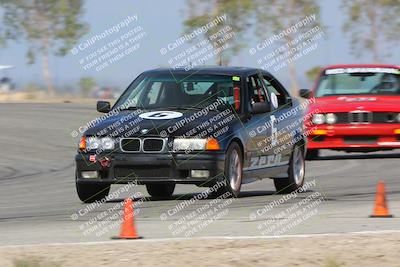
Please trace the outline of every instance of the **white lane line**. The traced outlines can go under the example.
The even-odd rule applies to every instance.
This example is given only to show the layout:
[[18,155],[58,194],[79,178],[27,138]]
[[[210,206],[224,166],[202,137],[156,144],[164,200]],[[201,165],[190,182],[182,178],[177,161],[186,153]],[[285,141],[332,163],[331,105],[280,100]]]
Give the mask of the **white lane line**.
[[0,248],[10,248],[48,246],[80,245],[86,245],[88,246],[95,245],[125,243],[134,243],[138,242],[143,243],[172,242],[180,241],[203,240],[240,240],[263,239],[270,239],[301,238],[324,237],[329,237],[363,235],[374,235],[394,233],[400,233],[400,230],[379,230],[377,231],[362,231],[354,232],[332,233],[303,234],[290,235],[270,236],[209,236],[201,237],[179,238],[151,238],[147,239],[127,240],[118,240],[100,241],[78,242],[54,243],[25,244],[21,245],[0,245]]

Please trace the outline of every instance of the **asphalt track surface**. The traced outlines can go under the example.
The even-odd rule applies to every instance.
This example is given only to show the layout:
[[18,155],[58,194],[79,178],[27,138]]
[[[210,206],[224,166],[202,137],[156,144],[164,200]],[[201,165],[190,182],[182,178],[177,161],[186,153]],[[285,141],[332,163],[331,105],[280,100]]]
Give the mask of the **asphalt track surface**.
[[[104,241],[119,233],[118,220],[111,216],[121,209],[121,202],[125,197],[140,193],[144,197],[136,199],[136,224],[139,234],[145,238],[169,238],[191,236],[249,236],[355,232],[353,231],[400,230],[400,151],[364,154],[347,154],[339,152],[323,151],[320,160],[308,161],[306,167],[306,181],[316,183],[307,192],[285,201],[263,214],[254,216],[259,211],[274,201],[282,199],[283,195],[276,195],[272,180],[264,180],[242,186],[241,198],[230,200],[222,200],[220,209],[215,210],[216,199],[212,196],[196,201],[176,213],[176,207],[189,200],[206,189],[188,185],[178,185],[175,191],[174,200],[153,200],[149,198],[143,186],[138,186],[85,214],[86,204],[82,204],[76,195],[74,179],[74,157],[78,140],[71,137],[70,133],[98,115],[93,106],[67,103],[63,104],[0,104],[0,145],[1,149],[0,168],[0,245],[67,242]],[[385,181],[390,212],[395,218],[368,218],[373,209],[377,180]],[[300,211],[311,196],[317,196],[313,200],[320,199],[315,205],[303,211],[300,222],[294,223],[287,210],[300,204]],[[290,225],[280,232],[265,230],[264,226],[278,225],[281,221]],[[209,207],[214,212],[213,217],[201,217],[201,213],[206,213]],[[275,216],[273,221],[266,221],[266,216]],[[120,187],[113,185],[112,192],[116,192]],[[196,232],[188,232],[192,227]],[[194,212],[196,216],[190,217]]]

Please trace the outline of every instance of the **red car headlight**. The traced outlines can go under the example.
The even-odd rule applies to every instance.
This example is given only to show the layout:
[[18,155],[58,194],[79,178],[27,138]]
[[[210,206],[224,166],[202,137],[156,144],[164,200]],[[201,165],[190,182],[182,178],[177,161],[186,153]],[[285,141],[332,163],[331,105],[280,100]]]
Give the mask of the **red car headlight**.
[[325,122],[325,115],[323,114],[314,114],[312,117],[312,123],[317,125],[324,124]]
[[327,124],[335,124],[337,121],[337,116],[333,113],[328,113],[327,115],[326,113],[325,119]]

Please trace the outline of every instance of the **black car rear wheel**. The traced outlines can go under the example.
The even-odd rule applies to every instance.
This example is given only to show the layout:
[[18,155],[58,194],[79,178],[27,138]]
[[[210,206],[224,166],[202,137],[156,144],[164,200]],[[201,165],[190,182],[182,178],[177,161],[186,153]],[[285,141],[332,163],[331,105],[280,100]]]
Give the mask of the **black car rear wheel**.
[[146,187],[149,194],[153,197],[159,199],[165,199],[170,198],[173,194],[175,188],[175,184],[146,184]]
[[288,178],[278,178],[274,179],[275,186],[278,193],[289,193],[299,188],[304,185],[305,169],[305,164],[304,153],[301,145],[296,145],[293,149],[289,164]]
[[110,189],[110,185],[94,184],[88,184],[80,183],[76,182],[76,187],[78,196],[81,201],[85,203],[91,203],[97,201],[99,201],[104,198],[109,194]]

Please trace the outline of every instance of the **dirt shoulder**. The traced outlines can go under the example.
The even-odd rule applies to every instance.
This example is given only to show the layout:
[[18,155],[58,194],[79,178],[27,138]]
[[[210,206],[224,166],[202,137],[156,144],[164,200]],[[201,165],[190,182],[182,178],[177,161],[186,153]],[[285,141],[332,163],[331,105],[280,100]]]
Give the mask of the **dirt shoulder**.
[[341,266],[399,266],[400,233],[385,233],[383,234],[347,234],[331,236],[300,237],[273,239],[201,239],[150,241],[118,241],[111,243],[95,244],[91,243],[56,245],[41,245],[6,247],[0,247],[0,266],[18,266],[14,260],[19,260],[31,262],[38,261],[42,264],[37,266],[133,266],[192,266],[196,265],[207,266],[322,266],[330,267]]
[[47,104],[62,103],[74,103],[95,105],[95,104],[98,99],[90,98],[83,98],[71,96],[70,97],[66,96],[53,97],[49,97],[43,92],[36,92],[32,93],[22,92],[16,92],[14,93],[0,93],[0,103],[35,103]]

